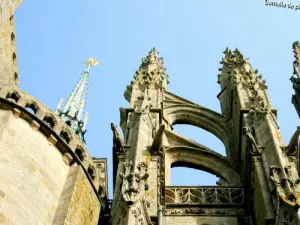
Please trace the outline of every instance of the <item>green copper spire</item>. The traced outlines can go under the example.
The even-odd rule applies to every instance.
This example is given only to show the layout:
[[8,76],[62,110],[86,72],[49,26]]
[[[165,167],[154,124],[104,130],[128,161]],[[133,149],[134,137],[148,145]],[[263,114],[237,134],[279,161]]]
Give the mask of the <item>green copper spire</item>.
[[74,131],[84,142],[84,135],[86,131],[85,127],[87,122],[87,113],[86,113],[84,121],[82,121],[82,115],[85,104],[85,100],[87,92],[87,88],[90,75],[90,69],[91,67],[99,64],[94,57],[84,62],[87,65],[82,74],[75,88],[69,97],[64,106],[62,110],[59,109],[61,105],[63,100],[60,101],[57,107],[56,112]]

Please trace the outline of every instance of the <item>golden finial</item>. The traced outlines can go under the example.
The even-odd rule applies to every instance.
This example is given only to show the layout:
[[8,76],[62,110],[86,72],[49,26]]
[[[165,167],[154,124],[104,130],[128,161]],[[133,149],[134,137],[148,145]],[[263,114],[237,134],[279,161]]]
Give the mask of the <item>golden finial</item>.
[[90,67],[98,65],[99,63],[94,56],[93,58],[91,58],[83,62],[88,66],[89,67]]

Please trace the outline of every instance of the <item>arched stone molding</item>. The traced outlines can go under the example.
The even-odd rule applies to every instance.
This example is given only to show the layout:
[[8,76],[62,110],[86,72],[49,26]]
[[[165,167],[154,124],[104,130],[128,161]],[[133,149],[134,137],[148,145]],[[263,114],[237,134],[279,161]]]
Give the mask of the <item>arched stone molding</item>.
[[217,176],[224,179],[228,185],[241,185],[240,177],[236,169],[233,164],[231,164],[227,158],[205,147],[201,148],[190,147],[184,146],[178,146],[174,147],[166,148],[165,153],[166,163],[165,167],[166,171],[166,181],[170,179],[170,168],[175,166],[181,166],[191,168],[199,169],[208,172]]
[[[59,149],[62,153],[62,155],[71,150],[73,154],[71,154],[72,158],[78,158],[77,162],[82,165],[87,174],[89,164],[90,165],[94,165],[93,160],[84,146],[82,141],[68,125],[55,113],[45,105],[35,98],[20,89],[13,87],[4,86],[0,88],[0,108],[6,110],[12,110],[13,113],[17,113],[19,117],[25,120],[31,124],[34,123],[37,130],[45,135],[47,139]],[[79,159],[75,152],[76,148],[80,148],[85,156],[83,161]],[[61,133],[65,133],[68,135],[69,141],[67,142],[61,138]],[[33,112],[26,110],[27,106],[34,108]],[[97,178],[94,182],[91,178],[91,182],[95,185]],[[98,176],[97,172],[95,176]]]
[[170,125],[181,124],[187,124],[195,126],[204,129],[213,134],[221,140],[225,146],[227,156],[230,157],[232,156],[232,145],[231,124],[227,117],[225,117],[220,114],[216,112],[203,107],[197,105],[176,103],[168,103],[164,108],[164,117]]

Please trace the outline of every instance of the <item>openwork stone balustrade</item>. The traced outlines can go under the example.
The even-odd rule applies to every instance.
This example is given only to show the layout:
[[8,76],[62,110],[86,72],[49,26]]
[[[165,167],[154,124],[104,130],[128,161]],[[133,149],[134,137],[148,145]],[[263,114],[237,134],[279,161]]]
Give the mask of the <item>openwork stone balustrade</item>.
[[165,201],[166,205],[180,204],[185,205],[185,204],[192,205],[225,205],[238,206],[244,204],[244,189],[241,187],[219,186],[190,186],[186,187],[174,186],[170,186],[165,188]]

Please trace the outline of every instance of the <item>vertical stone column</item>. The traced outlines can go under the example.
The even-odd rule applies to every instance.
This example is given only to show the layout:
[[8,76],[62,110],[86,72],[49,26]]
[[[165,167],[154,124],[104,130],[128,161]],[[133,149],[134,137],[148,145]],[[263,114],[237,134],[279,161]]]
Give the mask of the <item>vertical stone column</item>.
[[[253,205],[260,206],[260,215],[257,222],[267,220],[271,221],[276,219],[274,216],[279,212],[282,213],[285,207],[281,207],[282,203],[291,209],[299,207],[300,201],[299,197],[300,191],[298,174],[294,163],[290,163],[286,153],[283,141],[276,118],[275,110],[273,110],[267,94],[267,87],[264,80],[261,79],[261,75],[258,75],[258,71],[253,69],[248,60],[244,58],[238,50],[232,52],[227,49],[224,57],[221,63],[223,64],[222,73],[219,77],[219,81],[223,89],[220,100],[222,105],[222,98],[231,99],[231,109],[223,112],[230,112],[228,115],[233,125],[233,130],[236,146],[233,153],[238,159],[235,163],[241,162],[240,166],[245,185],[249,177],[256,182],[248,184],[250,189],[253,189],[256,195],[252,196]],[[253,157],[257,157],[261,158],[261,163],[253,163],[252,167],[255,172],[249,171],[249,162]],[[273,205],[277,207],[272,214],[269,209],[273,208],[268,203],[271,195]],[[292,216],[299,222],[299,215],[295,212]],[[284,224],[282,218],[277,219],[277,224]],[[268,179],[261,179],[265,177]]]
[[170,164],[171,160],[169,157],[171,156],[169,156],[165,158],[165,184],[166,186],[170,186],[171,184],[171,162]]
[[[124,128],[126,149],[124,162],[119,162],[119,167],[123,167],[123,173],[119,168],[117,175],[122,178],[121,183],[121,188],[117,187],[118,183],[117,181],[114,196],[118,199],[114,199],[112,212],[124,212],[123,220],[123,224],[150,224],[150,216],[157,217],[158,198],[157,200],[158,186],[158,164],[160,156],[154,155],[150,150],[161,120],[159,110],[161,110],[161,103],[163,99],[163,93],[167,86],[167,75],[163,66],[163,62],[156,49],[152,49],[146,57],[142,59],[142,63],[138,70],[134,76],[134,81],[128,86],[124,96],[130,102],[130,108],[126,110],[127,114],[123,119],[127,121],[121,121],[121,124],[126,124]],[[119,220],[114,219],[112,224],[118,224]],[[121,196],[123,200],[117,198],[117,196]],[[111,215],[113,217],[119,215]]]
[[14,13],[16,8],[21,4],[22,0],[2,0],[0,3],[0,56],[1,60],[0,67],[0,84],[8,85],[13,86],[19,86],[18,71],[17,63],[16,44],[16,39],[14,19]]

